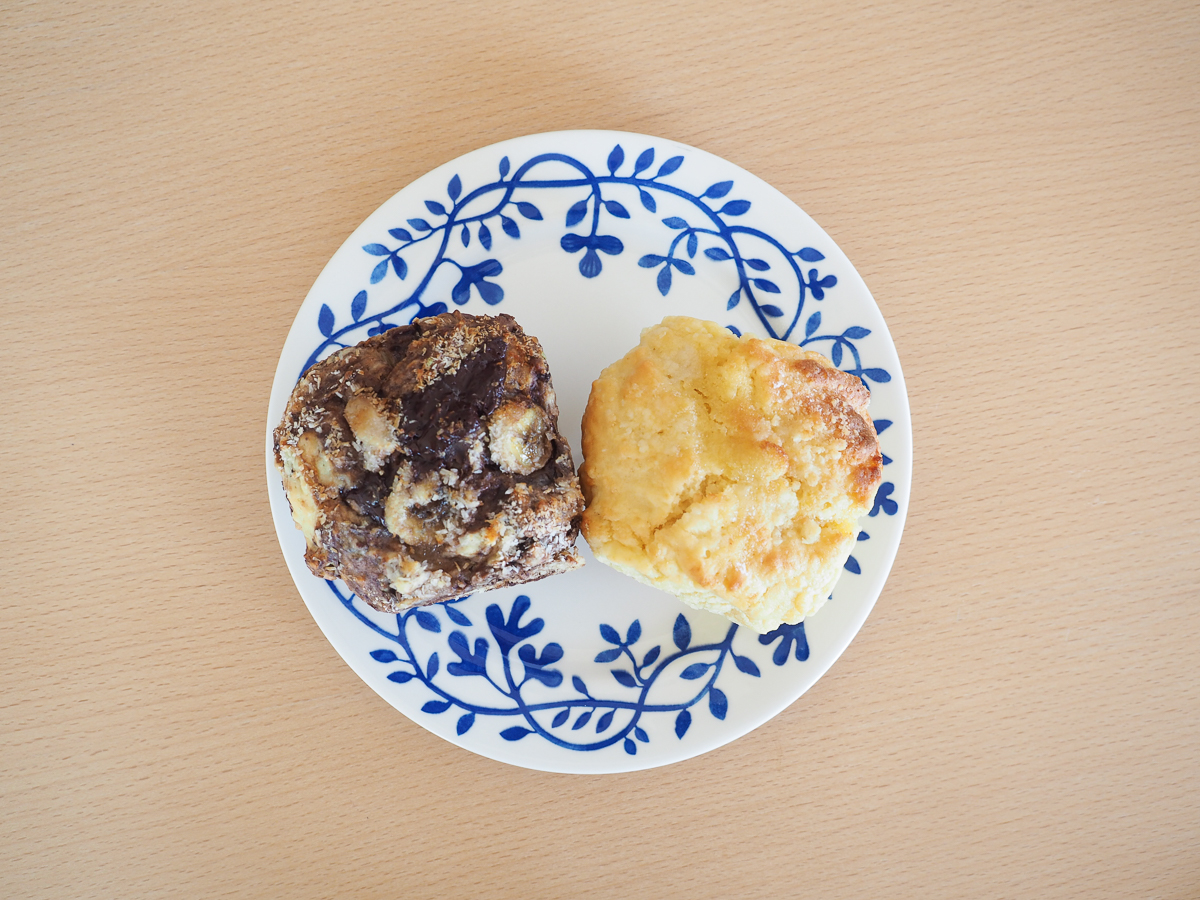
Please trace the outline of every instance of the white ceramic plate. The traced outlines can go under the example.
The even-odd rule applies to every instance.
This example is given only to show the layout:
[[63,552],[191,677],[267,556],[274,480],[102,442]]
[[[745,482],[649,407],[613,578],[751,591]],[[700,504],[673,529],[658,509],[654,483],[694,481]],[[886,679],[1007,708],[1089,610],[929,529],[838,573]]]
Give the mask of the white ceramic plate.
[[[900,365],[884,322],[865,284],[829,236],[790,200],[762,180],[712,154],[662,139],[629,133],[574,131],[527,136],[476,150],[424,175],[388,200],[356,230],[328,263],[299,310],[282,352],[271,395],[267,426],[267,481],[275,524],[288,567],[314,618],[335,649],[367,684],[407,717],[456,745],[496,760],[544,771],[586,773],[630,771],[679,761],[721,746],[767,721],[799,697],[831,666],[860,628],[882,589],[900,540],[911,478],[911,425]],[[300,374],[314,361],[383,329],[449,308],[511,314],[545,349],[561,410],[560,428],[578,454],[580,421],[593,378],[637,343],[641,329],[675,313],[710,319],[737,331],[776,336],[820,351],[867,382],[885,459],[884,480],[864,532],[829,602],[805,623],[761,636],[639,584],[595,561],[580,540],[587,566],[566,575],[399,615],[382,615],[363,604],[342,585],[311,576],[271,455],[271,433]]]

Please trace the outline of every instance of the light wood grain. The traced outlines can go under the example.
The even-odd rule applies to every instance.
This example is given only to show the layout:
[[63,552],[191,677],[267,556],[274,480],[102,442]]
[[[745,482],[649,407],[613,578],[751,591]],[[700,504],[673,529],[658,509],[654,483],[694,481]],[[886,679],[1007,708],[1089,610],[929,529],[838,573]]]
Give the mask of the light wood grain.
[[[0,597],[0,894],[6,897],[1005,897],[1200,897],[1200,516],[1197,271],[1200,266],[1200,10],[1195,3],[519,3],[44,3],[0,8],[0,245],[5,473],[0,519],[7,573]],[[403,718],[365,687],[322,638],[291,584],[272,531],[263,482],[261,443],[273,365],[300,300],[338,244],[379,203],[427,169],[499,138],[569,127],[624,128],[684,141],[731,159],[784,190],[833,235],[869,283],[895,336],[911,392],[916,448],[911,511],[897,564],[868,625],[824,680],[779,718],[726,748],[666,769],[609,777],[552,776],[505,767],[449,746]]]

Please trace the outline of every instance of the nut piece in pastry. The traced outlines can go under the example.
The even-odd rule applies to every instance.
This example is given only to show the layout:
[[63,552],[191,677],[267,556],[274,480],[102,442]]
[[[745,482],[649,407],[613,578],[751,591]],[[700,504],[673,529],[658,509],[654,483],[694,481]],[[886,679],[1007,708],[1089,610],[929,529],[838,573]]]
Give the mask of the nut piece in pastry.
[[867,406],[870,393],[857,378],[840,371],[822,356],[781,341],[736,336],[714,323],[683,317],[670,317],[643,332],[639,346],[603,371],[594,383],[583,421],[583,463],[579,471],[587,505],[581,529],[597,559],[645,583],[669,592],[691,606],[715,612],[762,633],[814,613],[827,599],[858,536],[858,519],[870,510],[881,475],[881,453]]
[[569,446],[557,429],[558,409],[547,365],[537,340],[526,335],[511,316],[479,317],[453,312],[395,328],[336,353],[308,370],[295,388],[274,436],[276,458],[295,521],[306,541],[305,561],[317,576],[341,579],[374,608],[387,613],[547,577],[583,565],[574,547],[583,505]]

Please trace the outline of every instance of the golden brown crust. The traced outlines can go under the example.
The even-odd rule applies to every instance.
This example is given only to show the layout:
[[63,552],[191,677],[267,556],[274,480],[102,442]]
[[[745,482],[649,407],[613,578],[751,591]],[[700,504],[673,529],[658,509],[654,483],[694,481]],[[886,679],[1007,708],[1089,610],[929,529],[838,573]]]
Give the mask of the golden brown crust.
[[640,345],[603,372],[593,385],[583,423],[583,456],[580,477],[587,505],[581,529],[597,558],[698,608],[709,609],[762,632],[813,613],[827,598],[855,541],[860,517],[869,510],[881,477],[881,454],[867,407],[869,393],[860,380],[837,369],[826,358],[787,343],[733,335],[714,323],[672,316],[643,332]]
[[458,597],[468,593],[532,581],[582,565],[574,546],[583,504],[568,445],[557,429],[557,405],[541,346],[508,316],[476,317],[454,312],[393,329],[338,352],[308,370],[294,389],[275,436],[275,453],[296,524],[305,535],[308,568],[323,578],[342,578],[365,602],[388,613]]

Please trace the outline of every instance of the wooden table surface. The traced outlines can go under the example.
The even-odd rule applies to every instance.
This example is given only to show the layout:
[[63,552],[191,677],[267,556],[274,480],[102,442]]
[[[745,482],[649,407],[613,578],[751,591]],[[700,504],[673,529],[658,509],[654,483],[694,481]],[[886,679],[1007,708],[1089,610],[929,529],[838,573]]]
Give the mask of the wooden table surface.
[[[72,3],[38,0],[0,9],[0,280],[6,485],[0,504],[6,574],[0,594],[0,897],[411,897],[834,898],[1200,897],[1200,488],[1197,272],[1200,267],[1200,7],[1192,3],[591,3]],[[724,748],[668,768],[615,776],[554,776],[505,766],[455,748],[412,724],[368,689],[326,643],[296,593],[278,549],[264,488],[262,446],[267,397],[279,351],[302,297],[340,242],[378,204],[423,172],[464,152],[515,135],[576,127],[627,129],[691,143],[742,165],[783,190],[828,230],[863,274],[890,325],[908,379],[916,443],[911,511],[895,568],[864,630],[824,679],[777,719]]]

